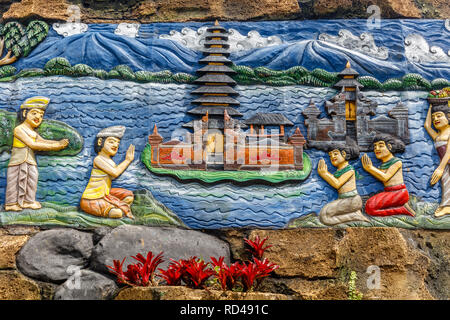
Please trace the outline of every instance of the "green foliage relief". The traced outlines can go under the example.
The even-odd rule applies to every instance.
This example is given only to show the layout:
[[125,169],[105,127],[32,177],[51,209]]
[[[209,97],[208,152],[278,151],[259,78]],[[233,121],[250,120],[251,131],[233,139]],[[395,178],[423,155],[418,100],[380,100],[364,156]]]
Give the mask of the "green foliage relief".
[[[49,29],[48,24],[42,21],[33,20],[29,23],[27,27],[25,27],[21,24],[15,21],[6,23],[5,25],[0,25],[0,58],[3,54],[3,49],[7,48],[7,53],[0,61],[0,65],[7,65],[13,63],[22,56],[24,57],[28,56],[35,47],[44,40],[48,33]],[[2,76],[4,72],[0,72],[0,76]]]
[[[19,78],[48,76],[95,77],[103,80],[114,79],[144,83],[167,83],[192,84],[197,77],[186,73],[173,73],[168,70],[154,72],[141,70],[134,72],[129,66],[119,65],[108,71],[94,68],[85,64],[77,64],[72,66],[66,58],[57,57],[48,61],[43,69],[35,68],[25,69],[18,72],[14,67],[8,66],[0,67],[0,81],[13,81]],[[339,80],[337,72],[331,72],[318,68],[311,71],[301,66],[297,66],[284,70],[274,70],[264,67],[253,68],[234,64],[231,68],[238,73],[232,78],[240,85],[254,85],[259,84],[271,86],[284,86],[301,85],[317,87],[331,87]],[[391,78],[382,83],[372,76],[362,76],[357,79],[364,86],[364,90],[390,91],[413,90],[438,90],[450,86],[450,80],[440,78],[429,81],[418,74],[408,74],[400,78]]]

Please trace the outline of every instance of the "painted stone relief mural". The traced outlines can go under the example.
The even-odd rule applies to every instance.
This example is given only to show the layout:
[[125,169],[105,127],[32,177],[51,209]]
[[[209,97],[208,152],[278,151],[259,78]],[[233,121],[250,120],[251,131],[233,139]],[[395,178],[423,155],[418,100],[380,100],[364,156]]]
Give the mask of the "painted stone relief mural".
[[436,229],[450,229],[449,115],[450,97],[450,36],[443,20],[388,20],[379,28],[369,29],[364,20],[321,20],[315,21],[230,22],[130,24],[48,24],[42,21],[31,21],[27,26],[12,21],[1,26],[0,83],[0,224],[67,226],[86,228],[127,224],[182,226],[197,229],[252,227],[273,228],[373,226]]

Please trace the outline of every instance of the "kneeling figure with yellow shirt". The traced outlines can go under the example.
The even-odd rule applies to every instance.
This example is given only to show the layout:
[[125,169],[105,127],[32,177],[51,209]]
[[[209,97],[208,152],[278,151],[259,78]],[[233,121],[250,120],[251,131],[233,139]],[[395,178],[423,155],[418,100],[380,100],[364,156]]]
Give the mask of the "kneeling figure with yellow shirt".
[[111,188],[111,181],[121,175],[131,163],[134,159],[134,153],[135,149],[134,145],[130,145],[126,153],[125,160],[117,165],[112,159],[117,153],[121,139],[125,131],[125,126],[113,126],[101,130],[97,135],[94,148],[98,155],[94,159],[92,172],[87,186],[81,198],[80,207],[84,212],[95,216],[111,218],[120,218],[125,217],[134,218],[131,212],[131,205],[135,199],[132,191],[120,188]]

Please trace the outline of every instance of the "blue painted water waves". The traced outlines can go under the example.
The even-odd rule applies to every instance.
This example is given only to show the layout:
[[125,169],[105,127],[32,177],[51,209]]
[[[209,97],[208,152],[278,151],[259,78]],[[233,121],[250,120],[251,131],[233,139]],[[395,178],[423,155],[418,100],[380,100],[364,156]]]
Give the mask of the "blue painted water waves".
[[[48,77],[37,79],[21,79],[13,83],[0,83],[0,108],[10,111],[17,111],[20,104],[27,98],[34,95],[46,95],[52,100],[44,117],[62,121],[76,128],[85,138],[85,146],[81,153],[74,157],[54,157],[38,156],[39,177],[38,200],[77,205],[88,180],[95,155],[93,141],[98,131],[105,127],[119,124],[127,127],[115,162],[123,161],[126,150],[131,143],[136,146],[136,159],[120,178],[113,182],[113,186],[128,188],[133,190],[146,188],[159,200],[172,210],[191,228],[214,228],[248,226],[281,228],[291,219],[313,212],[317,213],[324,204],[337,198],[336,192],[316,174],[317,163],[321,156],[325,159],[330,170],[334,170],[325,153],[314,149],[306,150],[313,163],[313,171],[309,178],[301,183],[292,183],[273,186],[261,185],[239,186],[229,183],[206,185],[195,182],[183,183],[169,177],[156,176],[148,171],[138,159],[155,124],[166,141],[171,138],[173,131],[192,119],[185,112],[193,107],[189,104],[193,98],[190,94],[195,86],[168,84],[142,84],[112,80],[104,81],[93,78]],[[431,140],[423,129],[423,124],[427,111],[426,92],[367,92],[367,96],[379,103],[378,114],[384,114],[401,101],[409,107],[409,124],[412,144],[408,145],[405,153],[397,155],[403,159],[405,182],[409,191],[426,201],[438,202],[440,198],[440,186],[429,188],[429,178],[439,162]],[[311,98],[323,111],[323,102],[335,93],[334,89],[298,86],[284,87],[250,86],[237,86],[236,90],[240,93],[238,110],[247,118],[258,112],[282,112],[296,125],[287,131],[290,136],[297,125],[306,137],[301,111],[308,105]],[[363,171],[359,161],[353,161],[353,165],[363,177],[357,182],[360,195],[367,195],[382,189],[382,185]],[[3,203],[6,183],[6,171],[9,155],[5,153],[0,156],[0,202]],[[370,155],[375,165],[379,164],[372,152]],[[176,136],[182,136],[184,131],[178,130]]]

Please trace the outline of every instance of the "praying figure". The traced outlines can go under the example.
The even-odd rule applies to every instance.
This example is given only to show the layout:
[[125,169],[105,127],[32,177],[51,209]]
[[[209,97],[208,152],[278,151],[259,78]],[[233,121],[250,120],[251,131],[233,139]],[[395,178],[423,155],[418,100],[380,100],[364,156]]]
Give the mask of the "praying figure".
[[55,151],[63,149],[69,144],[69,139],[64,139],[57,141],[43,139],[36,131],[43,121],[45,111],[50,101],[49,98],[38,96],[27,99],[20,107],[18,114],[19,125],[14,128],[13,142],[7,172],[7,182],[5,200],[5,211],[20,211],[23,209],[41,209],[41,204],[36,199],[36,194],[38,182],[38,169],[35,154],[36,151]]
[[[430,106],[424,125],[424,127],[435,143],[435,147],[439,156],[440,160],[439,166],[435,170],[432,175],[430,183],[432,185],[436,184],[440,179],[441,182],[441,201],[438,207],[434,213],[435,217],[441,217],[450,213],[450,169],[449,165],[450,155],[450,147],[449,149],[450,137],[449,110],[448,103]],[[432,123],[433,125],[436,130],[432,129]]]
[[344,146],[336,144],[329,148],[329,155],[332,165],[337,168],[334,174],[330,173],[324,160],[320,158],[318,166],[318,174],[338,192],[338,199],[326,204],[321,210],[319,214],[319,219],[323,224],[331,226],[337,224],[355,221],[370,221],[362,214],[362,200],[356,188],[356,172],[352,165],[347,162],[351,159],[357,159],[359,155],[359,148],[348,143]]
[[134,159],[134,155],[135,149],[134,145],[130,145],[126,153],[125,160],[118,165],[112,159],[116,154],[119,148],[120,141],[124,134],[125,130],[125,126],[112,126],[102,130],[97,134],[95,142],[94,149],[98,154],[94,159],[93,163],[93,167],[90,178],[85,190],[82,195],[80,203],[80,208],[85,212],[94,216],[112,218],[119,218],[126,217],[134,219],[131,210],[131,205],[135,199],[132,191],[121,188],[111,188],[111,182],[124,172]]
[[377,159],[381,160],[382,163],[379,169],[372,165],[372,162],[366,153],[361,158],[363,168],[373,176],[384,184],[384,192],[381,192],[368,199],[365,206],[365,213],[371,216],[381,216],[404,215],[415,216],[415,212],[408,206],[409,194],[403,181],[402,162],[399,158],[394,157],[393,153],[404,151],[405,147],[404,143],[398,139],[388,134],[378,134],[374,137],[373,144],[374,152]]

